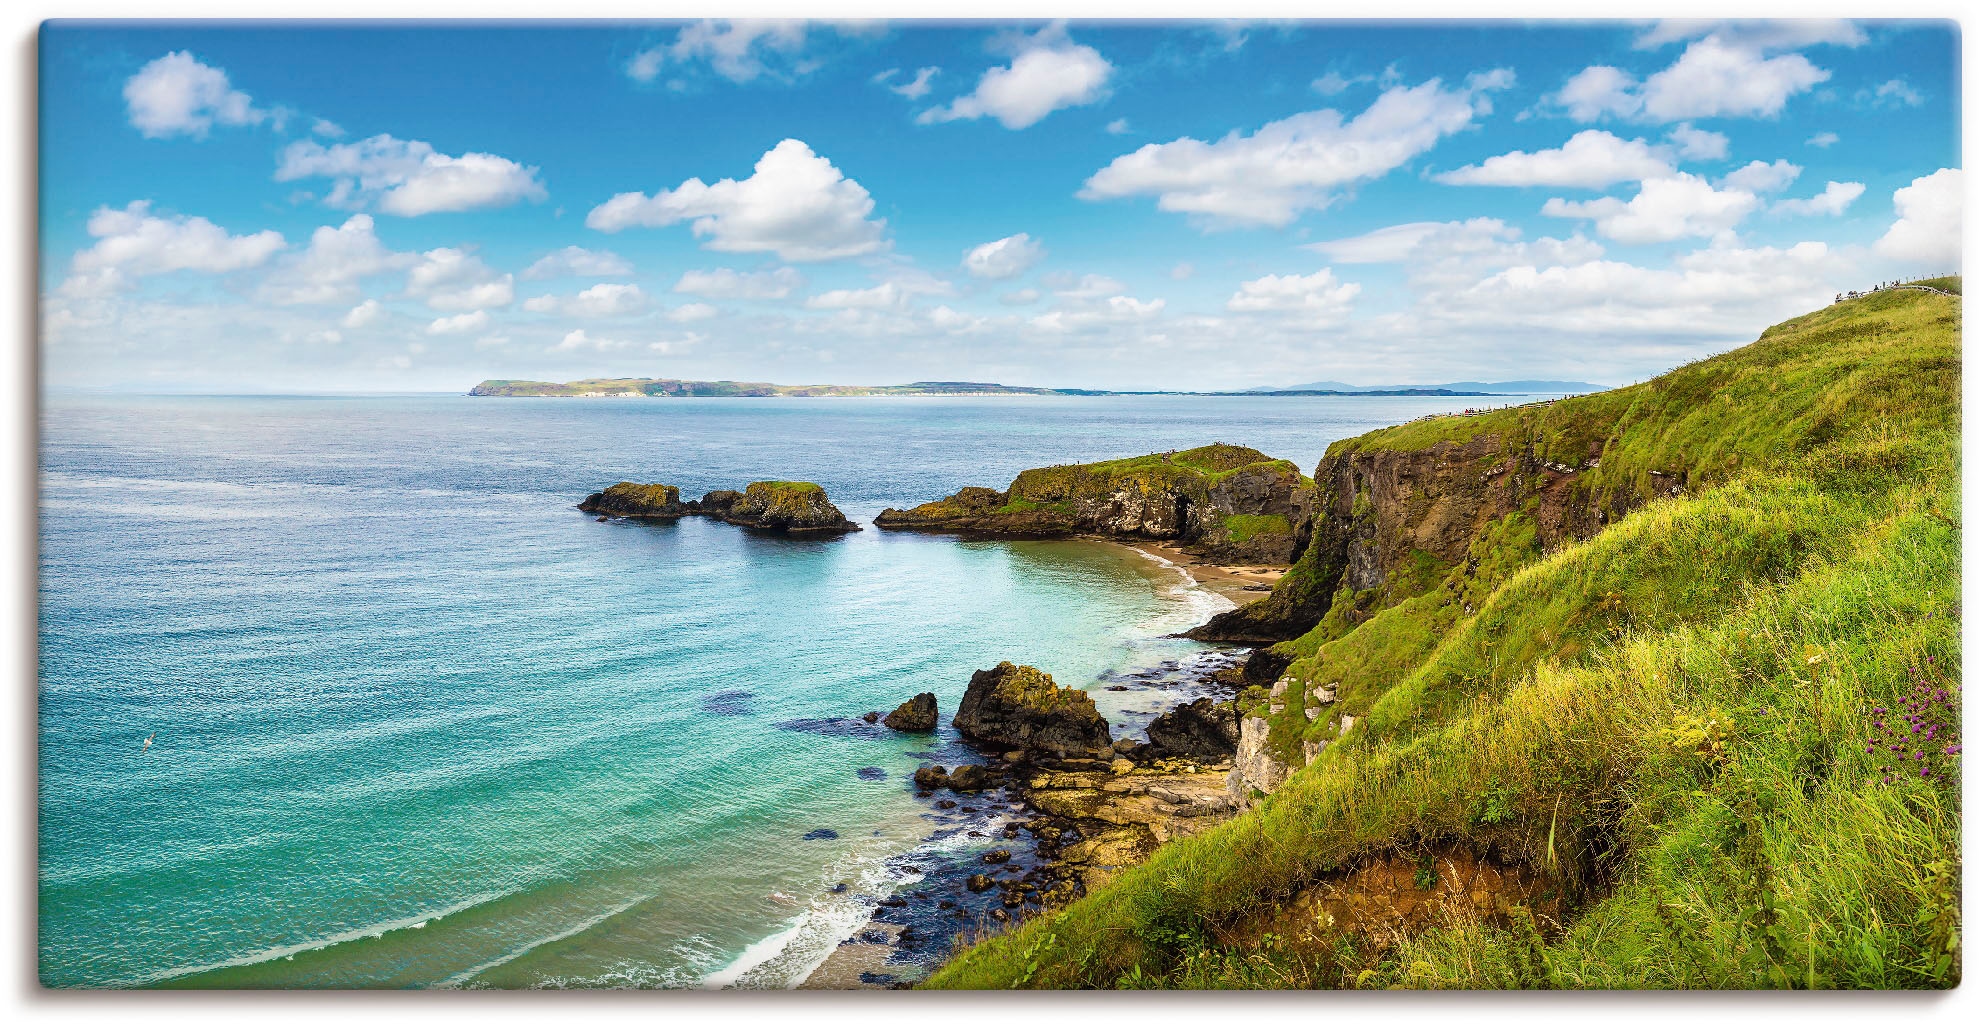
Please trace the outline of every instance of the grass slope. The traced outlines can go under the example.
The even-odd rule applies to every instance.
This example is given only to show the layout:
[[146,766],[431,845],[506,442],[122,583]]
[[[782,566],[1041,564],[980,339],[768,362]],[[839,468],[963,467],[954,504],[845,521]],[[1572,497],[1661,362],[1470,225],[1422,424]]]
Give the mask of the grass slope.
[[[1959,756],[1958,299],[1896,290],[1841,303],[1770,329],[1754,344],[1632,387],[1536,407],[1413,423],[1336,445],[1409,449],[1496,433],[1509,453],[1524,445],[1578,459],[1599,441],[1603,460],[1576,484],[1594,496],[1626,485],[1662,496],[1588,539],[1543,554],[1517,511],[1480,534],[1465,565],[1407,569],[1348,619],[1340,602],[1315,630],[1286,646],[1303,681],[1341,681],[1341,706],[1362,719],[1256,809],[1210,832],[1170,844],[1105,890],[963,952],[929,981],[932,987],[1946,988],[1958,980]],[[1345,932],[1287,902],[1304,890],[1378,856],[1457,846],[1548,874],[1567,903],[1562,925],[1544,925],[1518,904],[1489,916],[1456,909],[1408,933]],[[1272,726],[1277,746],[1328,733],[1292,702]],[[1675,496],[1653,470],[1687,482]]]

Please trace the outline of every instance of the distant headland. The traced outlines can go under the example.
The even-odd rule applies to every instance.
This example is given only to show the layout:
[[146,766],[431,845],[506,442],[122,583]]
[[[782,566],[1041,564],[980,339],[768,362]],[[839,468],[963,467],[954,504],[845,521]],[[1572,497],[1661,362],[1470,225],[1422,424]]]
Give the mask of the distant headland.
[[952,381],[925,381],[886,386],[815,385],[782,385],[762,382],[708,381],[656,378],[593,378],[561,383],[525,380],[493,379],[476,384],[467,395],[482,397],[590,397],[597,398],[946,396],[1030,395],[1051,396],[1161,395],[1256,396],[1491,396],[1530,392],[1589,392],[1605,388],[1584,383],[1544,383],[1553,386],[1582,386],[1574,389],[1488,389],[1486,385],[1534,385],[1538,383],[1457,383],[1450,385],[1358,388],[1340,383],[1326,383],[1282,389],[1256,388],[1241,391],[1107,390],[1011,386],[995,383]]

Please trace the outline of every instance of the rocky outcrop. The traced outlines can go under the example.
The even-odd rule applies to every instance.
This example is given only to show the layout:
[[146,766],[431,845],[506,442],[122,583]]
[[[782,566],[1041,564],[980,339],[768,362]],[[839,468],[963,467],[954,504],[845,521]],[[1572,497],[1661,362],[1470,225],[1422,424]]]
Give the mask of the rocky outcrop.
[[916,695],[899,706],[881,721],[886,727],[906,733],[929,733],[935,730],[938,719],[938,712],[936,698],[933,693],[925,692]]
[[619,482],[600,492],[591,494],[579,505],[579,510],[604,516],[649,519],[677,519],[691,513],[691,509],[680,501],[678,488],[672,485]]
[[973,675],[951,724],[976,743],[1056,757],[1106,758],[1112,755],[1112,742],[1107,723],[1084,691],[1058,687],[1047,673],[1029,666],[1016,665],[1008,661]]
[[579,506],[579,510],[601,516],[669,520],[691,515],[714,517],[744,527],[786,535],[829,535],[862,530],[829,501],[823,487],[806,482],[767,481],[750,483],[745,491],[723,490],[710,491],[700,500],[680,501],[678,486],[620,482],[599,493],[590,494]]
[[1237,713],[1231,700],[1220,701],[1207,697],[1173,708],[1150,723],[1147,730],[1153,756],[1165,756],[1211,762],[1231,759],[1239,746],[1240,732]]
[[887,509],[874,521],[878,528],[952,532],[1004,538],[1051,538],[1090,533],[1114,538],[1176,541],[1199,555],[1219,560],[1287,564],[1305,543],[1312,499],[1311,486],[1292,464],[1246,447],[1217,444],[1195,449],[1099,463],[1032,469],[1021,473],[1005,491],[969,486],[949,497],[907,510]]

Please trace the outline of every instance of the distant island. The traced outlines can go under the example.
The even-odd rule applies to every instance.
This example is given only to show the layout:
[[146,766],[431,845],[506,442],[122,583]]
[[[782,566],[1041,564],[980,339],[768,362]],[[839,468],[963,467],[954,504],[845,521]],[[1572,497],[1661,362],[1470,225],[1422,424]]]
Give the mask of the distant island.
[[635,378],[593,378],[560,383],[525,380],[492,379],[483,381],[469,390],[470,397],[813,397],[1043,395],[1056,396],[1157,395],[1256,396],[1490,396],[1540,392],[1561,393],[1601,391],[1604,387],[1583,383],[1537,382],[1498,383],[1501,387],[1546,386],[1551,388],[1499,389],[1472,388],[1483,383],[1458,383],[1440,386],[1397,386],[1362,388],[1336,383],[1318,383],[1281,389],[1263,387],[1239,391],[1105,390],[1011,386],[995,383],[948,381],[927,381],[888,386],[794,385],[755,382]]

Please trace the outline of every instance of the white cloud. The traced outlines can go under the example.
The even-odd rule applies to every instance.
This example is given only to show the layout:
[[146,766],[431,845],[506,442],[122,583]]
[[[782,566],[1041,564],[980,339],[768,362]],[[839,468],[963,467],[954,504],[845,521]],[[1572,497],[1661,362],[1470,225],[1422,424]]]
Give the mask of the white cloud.
[[1858,102],[1874,107],[1914,107],[1923,105],[1925,96],[1902,78],[1893,78],[1871,89],[1860,90],[1857,96]]
[[689,323],[716,317],[720,312],[718,308],[706,303],[694,302],[675,307],[665,312],[668,320],[680,323]]
[[1045,247],[1026,233],[1020,233],[980,245],[966,252],[962,263],[969,273],[976,277],[993,280],[1004,280],[1018,276],[1034,266],[1046,256]]
[[520,277],[526,280],[535,280],[565,277],[602,277],[630,275],[633,271],[632,263],[609,251],[587,249],[572,245],[545,255],[522,272]]
[[1358,84],[1374,82],[1374,75],[1361,75],[1345,77],[1332,70],[1311,81],[1310,87],[1316,92],[1324,96],[1335,96]]
[[771,252],[788,261],[821,261],[874,253],[886,248],[884,219],[867,220],[875,205],[868,191],[798,139],[784,139],[759,159],[751,176],[744,180],[722,179],[710,186],[697,177],[651,196],[632,192],[619,194],[590,211],[586,226],[612,233],[632,227],[659,227],[690,219],[694,235],[707,238],[706,248],[726,252]]
[[1788,187],[1801,174],[1802,168],[1785,160],[1779,159],[1771,164],[1756,160],[1724,176],[1721,182],[1722,187],[1757,193],[1777,192]]
[[1001,294],[998,298],[1000,303],[1009,306],[1019,306],[1028,305],[1036,302],[1042,297],[1042,293],[1037,288],[1025,288]]
[[1790,98],[1832,77],[1799,53],[1765,56],[1768,48],[1742,36],[1714,33],[1690,43],[1674,63],[1640,83],[1630,73],[1611,66],[1592,66],[1575,75],[1548,99],[1577,121],[1587,122],[1610,116],[1665,122],[1707,117],[1775,117]]
[[917,120],[925,123],[993,117],[1008,129],[1022,129],[1034,124],[1056,110],[1093,103],[1104,97],[1113,66],[1092,47],[1072,43],[1059,22],[1020,42],[1011,64],[987,69],[973,92],[957,98],[948,104],[923,111]]
[[1342,188],[1358,181],[1380,177],[1430,149],[1439,139],[1470,126],[1475,116],[1490,108],[1483,91],[1502,87],[1510,75],[1474,76],[1463,89],[1447,89],[1436,79],[1412,88],[1390,88],[1351,121],[1332,109],[1307,112],[1267,124],[1249,136],[1234,132],[1212,144],[1188,137],[1146,146],[1117,158],[1088,179],[1079,194],[1082,199],[1102,200],[1154,193],[1159,209],[1196,216],[1206,226],[1285,226],[1304,211],[1325,208]]
[[1063,299],[1086,300],[1095,300],[1114,294],[1125,292],[1128,287],[1123,283],[1108,276],[1096,274],[1073,275],[1064,271],[1043,276],[1042,280],[1044,284],[1055,291],[1055,295]]
[[1665,19],[1640,35],[1635,44],[1641,49],[1654,49],[1677,42],[1713,35],[1762,51],[1800,48],[1820,44],[1858,46],[1867,41],[1866,34],[1849,20],[1835,19],[1797,18],[1777,20]]
[[429,324],[425,332],[430,335],[441,335],[462,334],[487,328],[491,320],[489,313],[482,310],[476,310],[468,313],[438,318]]
[[1673,176],[1643,181],[1637,195],[1627,202],[1610,196],[1579,203],[1551,197],[1541,211],[1546,216],[1594,219],[1599,235],[1631,244],[1665,242],[1687,237],[1709,237],[1728,232],[1760,204],[1755,194],[1739,188],[1716,189],[1705,179],[1682,172]]
[[874,76],[871,81],[884,87],[895,94],[912,100],[921,98],[931,91],[933,78],[940,73],[940,67],[929,66],[919,68],[911,79],[896,84],[890,80],[901,71],[897,68],[890,68]]
[[1874,245],[1874,251],[1881,256],[1911,263],[1932,266],[1933,270],[1950,271],[1959,269],[1961,243],[1963,171],[1945,167],[1893,192],[1893,203],[1899,218]]
[[275,112],[256,108],[247,94],[232,88],[225,71],[202,63],[188,51],[175,51],[151,61],[125,82],[123,92],[130,123],[149,139],[184,134],[204,139],[214,124],[233,126],[253,125],[276,116]]
[[384,246],[375,234],[373,220],[369,215],[355,214],[338,227],[324,226],[314,230],[309,246],[302,253],[284,260],[263,283],[259,295],[269,302],[282,305],[317,304],[349,304],[357,299],[362,278],[408,266],[414,259],[413,255],[393,252]]
[[455,248],[438,248],[425,252],[409,272],[406,290],[408,296],[423,300],[430,309],[445,311],[460,311],[505,307],[514,301],[513,276],[505,273],[498,275],[477,257]]
[[1530,241],[1523,240],[1521,230],[1498,219],[1481,217],[1465,221],[1404,223],[1357,236],[1308,244],[1304,247],[1341,264],[1405,264],[1411,283],[1431,293],[1471,283],[1489,271],[1514,266],[1582,263],[1603,256],[1602,246],[1579,235],[1568,238],[1544,237]]
[[1333,321],[1345,317],[1362,287],[1357,283],[1345,283],[1338,281],[1331,269],[1324,268],[1310,275],[1269,275],[1242,283],[1225,304],[1227,309],[1237,313],[1273,313],[1295,315],[1303,321]]
[[335,181],[324,202],[337,207],[359,207],[375,203],[379,211],[405,217],[512,205],[523,200],[543,200],[547,195],[535,169],[493,154],[469,152],[457,157],[439,153],[429,143],[396,139],[384,134],[351,143],[325,145],[310,139],[293,142],[281,152],[275,181],[322,177]]
[[1836,144],[1840,139],[1837,133],[1830,131],[1824,131],[1815,134],[1806,141],[1806,145],[1825,149]]
[[349,310],[341,320],[342,326],[347,329],[357,330],[368,326],[376,321],[383,313],[382,305],[375,299],[368,299]]
[[262,265],[287,244],[282,235],[271,230],[237,236],[201,217],[173,216],[159,217],[150,213],[150,201],[134,201],[121,210],[101,206],[87,219],[86,230],[97,242],[73,256],[70,276],[60,288],[70,296],[100,296],[129,287],[138,278],[180,271],[225,273]]
[[1116,295],[1097,302],[1073,308],[1050,311],[1032,318],[1027,322],[1032,328],[1050,333],[1057,333],[1095,329],[1113,325],[1148,322],[1159,316],[1167,302],[1160,298],[1147,301],[1124,295]]
[[1172,280],[1182,281],[1193,277],[1196,271],[1195,265],[1189,262],[1180,262],[1172,267],[1169,274]]
[[1561,186],[1598,189],[1620,182],[1637,181],[1669,174],[1674,168],[1665,151],[1640,139],[1626,141],[1604,130],[1579,131],[1558,149],[1531,152],[1515,151],[1492,157],[1475,166],[1469,166],[1434,176],[1436,181],[1453,185],[1530,186]]
[[1854,182],[1840,182],[1832,180],[1828,182],[1823,192],[1807,199],[1788,199],[1777,202],[1770,209],[1770,213],[1793,216],[1840,216],[1865,190],[1865,184]]
[[1132,132],[1128,119],[1124,118],[1117,118],[1106,125],[1103,130],[1110,135],[1124,135]]
[[886,279],[871,288],[830,290],[807,299],[804,305],[816,309],[855,309],[870,310],[907,308],[912,297],[919,295],[951,295],[955,290],[950,283],[911,267],[899,267],[888,270]]
[[1550,101],[1564,108],[1571,119],[1580,122],[1596,121],[1607,115],[1632,116],[1642,109],[1642,101],[1636,92],[1637,82],[1634,76],[1618,68],[1610,66],[1591,66],[1571,77],[1558,92],[1549,97]]
[[337,124],[324,118],[314,118],[310,129],[313,134],[323,136],[327,138],[340,138],[345,134],[345,130]]
[[711,72],[740,85],[764,77],[788,82],[817,68],[817,61],[804,58],[808,36],[808,25],[802,20],[749,19],[745,20],[704,20],[681,27],[672,42],[640,50],[626,65],[627,74],[639,82],[651,82],[670,66],[681,69],[705,64]]
[[805,277],[794,268],[783,267],[770,271],[744,273],[728,268],[686,271],[672,288],[674,293],[720,299],[767,300],[783,299],[806,284]]
[[1729,138],[1723,134],[1694,128],[1690,123],[1680,123],[1670,130],[1667,137],[1676,147],[1680,158],[1686,160],[1724,160],[1729,154]]
[[649,307],[649,297],[639,286],[632,284],[600,283],[569,297],[560,297],[553,295],[538,296],[525,301],[523,305],[526,310],[539,313],[556,312],[571,316],[592,318],[625,316],[640,313]]

